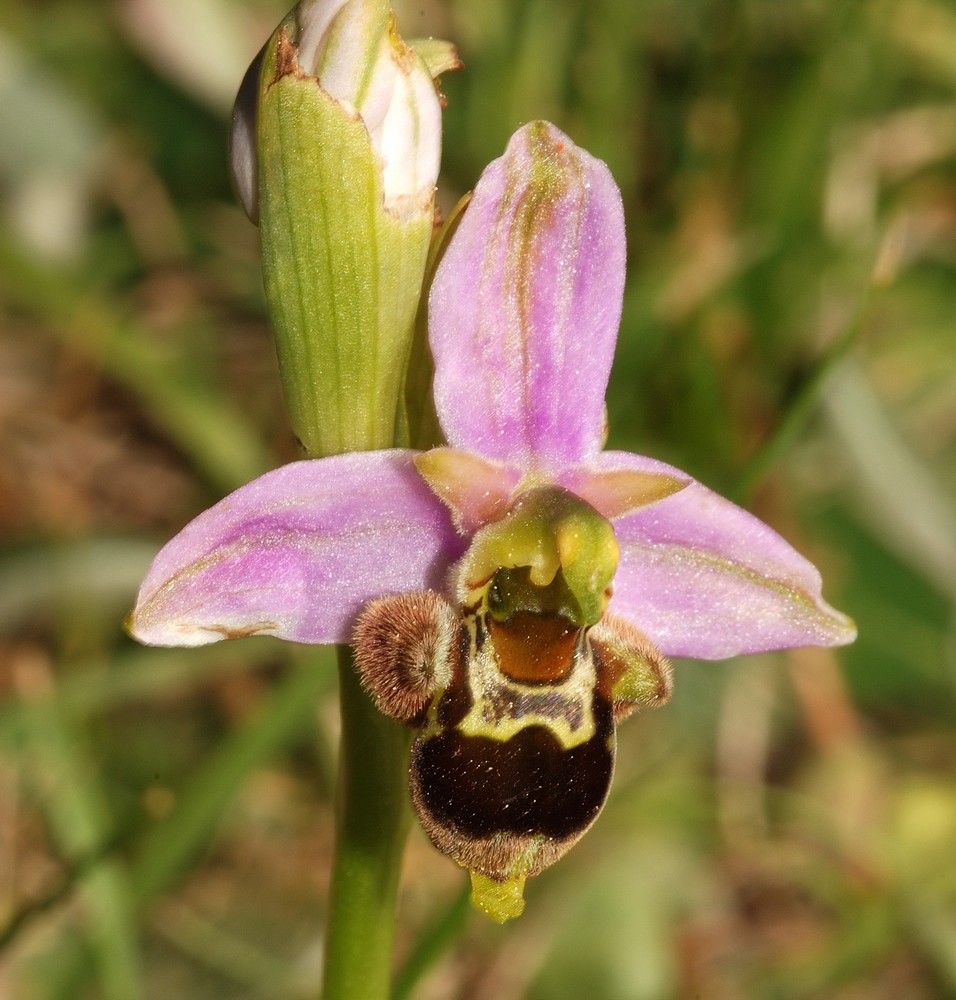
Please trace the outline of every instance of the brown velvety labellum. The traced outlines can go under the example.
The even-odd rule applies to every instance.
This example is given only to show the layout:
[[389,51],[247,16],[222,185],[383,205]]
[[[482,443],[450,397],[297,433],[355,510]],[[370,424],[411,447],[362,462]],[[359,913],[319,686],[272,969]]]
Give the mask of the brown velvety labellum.
[[613,713],[610,704],[596,696],[591,703],[596,725],[590,740],[568,749],[545,725],[531,725],[505,741],[483,736],[466,736],[454,727],[415,741],[412,751],[410,781],[413,800],[425,829],[437,847],[471,869],[501,881],[511,876],[520,859],[528,875],[536,874],[571,847],[596,819],[606,798],[614,767]]
[[576,628],[559,615],[517,612],[503,624],[482,613],[466,619],[471,645],[449,687],[441,694],[411,752],[410,789],[421,823],[434,844],[461,864],[490,878],[505,881],[516,873],[535,875],[566,852],[594,822],[606,799],[614,767],[614,712],[607,685],[598,683],[596,661],[583,629]]
[[360,617],[354,636],[356,664],[363,682],[381,711],[418,729],[411,751],[409,790],[424,829],[436,847],[472,871],[499,882],[535,875],[562,856],[594,822],[606,800],[614,768],[615,722],[634,709],[663,703],[670,691],[670,665],[636,628],[609,615],[593,628],[576,627],[566,615],[547,608],[567,605],[559,585],[534,589],[519,571],[502,576],[496,611],[518,601],[525,604],[499,621],[486,607],[465,611],[435,593],[398,595],[371,602]]

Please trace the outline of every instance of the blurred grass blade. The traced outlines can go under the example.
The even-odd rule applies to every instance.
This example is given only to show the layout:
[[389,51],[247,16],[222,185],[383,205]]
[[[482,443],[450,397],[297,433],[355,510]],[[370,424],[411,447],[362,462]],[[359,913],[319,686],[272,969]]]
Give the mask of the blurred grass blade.
[[30,251],[50,260],[75,258],[84,243],[89,205],[96,176],[101,164],[105,128],[97,113],[36,58],[32,49],[0,35],[0,166],[1,198],[16,231]]
[[[178,650],[132,648],[127,652],[111,657],[95,658],[74,662],[69,673],[58,680],[59,703],[76,724],[88,722],[93,717],[134,703],[166,698],[198,688],[215,680],[255,670],[288,656],[274,639],[253,637],[244,642],[241,654],[226,644],[217,644],[195,650],[187,658]],[[18,701],[0,703],[0,746],[8,747],[23,739],[26,726],[23,707]]]
[[744,502],[772,471],[797,441],[806,428],[808,421],[818,412],[823,398],[837,370],[859,337],[867,311],[867,300],[864,299],[857,308],[855,314],[832,344],[826,354],[819,359],[794,393],[776,425],[743,471],[731,496],[740,502]]
[[470,899],[471,893],[470,881],[465,881],[457,895],[453,899],[422,932],[414,948],[397,975],[392,993],[392,1000],[409,1000],[422,979],[451,947],[464,929],[471,911]]
[[848,465],[855,472],[854,481],[864,503],[865,516],[874,526],[889,547],[956,603],[956,498],[949,496],[894,428],[860,368],[849,363],[831,385],[825,399],[826,412],[837,435],[843,441]]
[[262,440],[238,405],[232,403],[220,387],[200,379],[188,356],[170,356],[148,331],[110,302],[75,284],[67,273],[37,267],[0,238],[0,290],[5,298],[41,320],[58,340],[79,353],[134,393],[157,426],[193,461],[198,472],[222,491],[229,491],[263,473],[271,464]]
[[[36,783],[43,791],[43,805],[49,823],[63,853],[70,859],[86,856],[111,835],[111,823],[103,790],[98,786],[95,763],[81,735],[61,709],[50,668],[42,655],[28,650],[19,655],[14,670],[24,707],[27,765],[35,774]],[[87,936],[97,970],[97,977],[104,1000],[135,1000],[142,995],[137,926],[134,916],[129,874],[120,862],[114,859],[101,863],[82,877],[80,887],[90,918]]]
[[211,836],[229,803],[251,772],[304,736],[314,724],[317,701],[321,693],[331,690],[335,677],[334,654],[331,649],[321,648],[292,670],[281,685],[250,722],[231,733],[209,760],[204,763],[190,784],[178,793],[176,808],[145,835],[134,860],[134,891],[138,905],[143,906],[171,884],[189,865]]
[[[132,872],[126,880],[122,905],[103,915],[105,930],[117,934],[124,926],[128,932],[137,925],[134,917],[180,877],[210,840],[231,800],[251,773],[302,738],[314,724],[317,699],[334,684],[335,673],[332,649],[321,649],[293,669],[275,692],[249,722],[235,730],[199,769],[191,782],[178,792],[176,809],[144,834],[132,860]],[[65,935],[43,960],[55,973],[60,987],[54,994],[44,994],[44,1000],[79,996],[89,952],[77,945],[76,935]],[[101,893],[114,888],[110,874],[115,863],[108,859],[91,867],[82,884],[93,883]],[[116,964],[107,970],[118,979],[125,966],[120,964],[125,952],[112,953],[121,943],[104,937],[105,959]],[[98,837],[88,836],[85,855],[96,855],[108,838],[103,831]],[[107,1000],[136,1000],[137,992],[103,994]],[[113,926],[113,920],[121,920],[122,927]]]
[[140,582],[157,550],[157,543],[101,537],[75,542],[57,543],[53,541],[7,553],[0,558],[0,633],[13,630],[27,620],[41,616],[52,618],[64,603],[77,595],[106,609],[115,606],[120,616],[131,606]]

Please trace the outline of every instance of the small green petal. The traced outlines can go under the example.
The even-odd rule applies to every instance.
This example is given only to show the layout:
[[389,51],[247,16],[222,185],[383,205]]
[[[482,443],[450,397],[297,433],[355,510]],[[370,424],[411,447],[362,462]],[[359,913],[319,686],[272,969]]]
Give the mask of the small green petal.
[[511,467],[484,459],[473,453],[450,448],[438,447],[422,453],[415,458],[416,468],[428,486],[448,507],[458,530],[467,535],[473,534],[482,525],[496,520],[507,512],[509,501],[520,479],[520,473]]

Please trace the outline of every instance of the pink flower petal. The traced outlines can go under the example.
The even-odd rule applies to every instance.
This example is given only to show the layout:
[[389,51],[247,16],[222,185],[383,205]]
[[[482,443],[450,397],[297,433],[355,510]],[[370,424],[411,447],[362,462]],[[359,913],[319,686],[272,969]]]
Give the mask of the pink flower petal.
[[367,600],[386,594],[442,588],[448,565],[460,556],[464,548],[441,501],[428,489],[413,465],[414,452],[395,450],[352,454],[286,465],[244,486],[195,519],[161,550],[145,579],[129,623],[130,633],[141,642],[158,645],[198,645],[240,635],[267,634],[305,643],[349,642],[352,625]]
[[486,168],[437,271],[429,302],[430,341],[435,361],[435,395],[438,414],[450,445],[528,469],[554,470],[596,454],[601,449],[604,418],[603,402],[620,319],[625,265],[624,223],[620,194],[606,166],[576,146],[553,125],[535,121],[515,133],[503,157]]
[[[666,655],[710,659],[799,646],[832,646],[851,642],[857,633],[852,621],[822,600],[820,575],[816,568],[762,521],[694,481],[684,489],[613,522],[621,553],[610,609],[643,630]],[[638,469],[667,473],[669,467],[651,459],[609,451],[591,463],[595,468]]]

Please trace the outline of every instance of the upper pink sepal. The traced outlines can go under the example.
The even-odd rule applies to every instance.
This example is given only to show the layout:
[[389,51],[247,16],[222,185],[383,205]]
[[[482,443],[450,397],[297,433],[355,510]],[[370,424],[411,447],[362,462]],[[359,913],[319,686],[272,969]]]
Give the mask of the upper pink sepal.
[[193,646],[242,635],[267,634],[305,643],[348,643],[355,619],[367,601],[385,594],[443,588],[447,567],[463,553],[466,543],[458,536],[442,503],[426,486],[413,465],[414,452],[393,450],[350,454],[286,465],[244,486],[196,518],[160,551],[143,583],[128,625],[133,637],[146,644]]
[[483,173],[437,271],[429,299],[429,337],[435,361],[435,401],[449,445],[526,469],[555,470],[595,455],[602,447],[605,393],[620,320],[625,270],[624,220],[620,194],[607,168],[547,122],[531,122],[514,134],[503,157],[490,164]]

